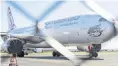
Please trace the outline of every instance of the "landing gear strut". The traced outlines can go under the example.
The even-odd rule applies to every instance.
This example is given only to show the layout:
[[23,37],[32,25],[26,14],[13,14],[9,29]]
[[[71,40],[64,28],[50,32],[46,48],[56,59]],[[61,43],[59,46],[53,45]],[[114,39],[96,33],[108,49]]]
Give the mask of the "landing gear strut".
[[95,57],[95,59],[98,55],[98,53],[96,52],[90,52],[89,55],[90,58]]
[[90,58],[95,57],[95,58],[98,57],[97,48],[96,50],[96,45],[94,43],[90,49],[88,46],[89,50],[89,56]]
[[60,57],[61,54],[57,51],[53,51],[52,55],[54,56],[52,57],[57,57],[55,56]]

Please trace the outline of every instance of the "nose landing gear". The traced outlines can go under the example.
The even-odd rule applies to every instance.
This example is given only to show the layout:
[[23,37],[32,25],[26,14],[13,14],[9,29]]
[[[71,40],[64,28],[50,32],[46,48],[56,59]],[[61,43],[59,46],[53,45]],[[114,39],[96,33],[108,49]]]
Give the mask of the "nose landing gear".
[[90,46],[88,47],[89,51],[89,56],[90,58],[95,57],[95,58],[98,57],[97,49],[95,44],[94,43],[90,49]]
[[98,53],[96,52],[90,52],[89,54],[89,58],[96,57],[94,58],[98,57]]

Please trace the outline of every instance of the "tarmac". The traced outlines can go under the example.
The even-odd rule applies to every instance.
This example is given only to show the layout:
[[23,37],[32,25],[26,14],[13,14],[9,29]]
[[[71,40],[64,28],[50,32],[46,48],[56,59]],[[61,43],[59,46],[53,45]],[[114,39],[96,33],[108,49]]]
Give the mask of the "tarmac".
[[[63,56],[59,57],[53,57],[52,58],[51,53],[47,54],[41,54],[37,53],[35,54],[31,54],[26,56],[22,58],[17,58],[18,66],[74,66],[74,64],[70,61],[64,57]],[[100,51],[99,56],[98,58],[90,59],[84,59],[84,61],[83,61],[81,66],[118,66],[118,52],[101,52]],[[4,55],[5,56],[1,56],[1,66],[8,66],[10,61],[9,62],[9,57]],[[85,58],[86,57],[86,53],[80,52],[76,53],[76,55],[80,58]]]

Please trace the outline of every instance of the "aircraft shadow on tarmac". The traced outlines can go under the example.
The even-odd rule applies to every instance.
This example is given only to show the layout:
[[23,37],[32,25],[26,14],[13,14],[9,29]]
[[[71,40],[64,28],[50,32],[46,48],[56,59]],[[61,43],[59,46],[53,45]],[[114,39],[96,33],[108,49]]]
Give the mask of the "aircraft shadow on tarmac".
[[[27,58],[40,59],[45,59],[58,60],[68,60],[66,57],[62,56],[58,57],[48,56],[26,56],[22,58]],[[85,57],[82,55],[77,55],[77,57],[78,57],[82,60],[103,60],[105,59],[97,58],[91,58],[87,57],[87,54]]]
[[69,60],[67,58],[63,56],[59,57],[46,56],[27,56],[22,58],[27,58],[40,59],[45,59],[58,60]]

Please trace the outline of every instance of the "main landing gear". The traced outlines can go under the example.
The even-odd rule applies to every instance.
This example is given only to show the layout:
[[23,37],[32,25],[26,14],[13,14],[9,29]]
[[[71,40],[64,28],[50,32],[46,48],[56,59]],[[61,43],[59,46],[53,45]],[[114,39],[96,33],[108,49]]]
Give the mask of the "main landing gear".
[[19,57],[24,57],[25,54],[24,51],[22,51],[16,55]]
[[53,51],[52,54],[53,57],[60,57],[62,55],[57,51]]

